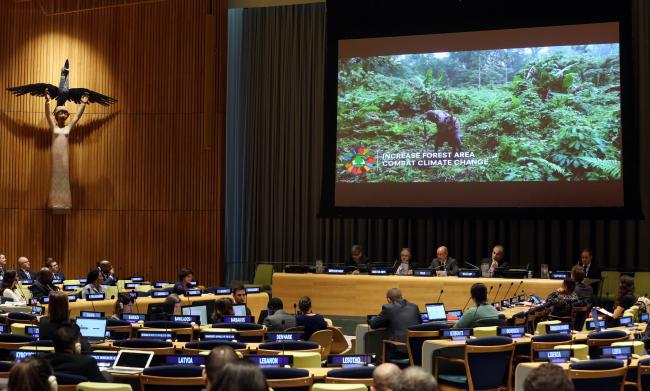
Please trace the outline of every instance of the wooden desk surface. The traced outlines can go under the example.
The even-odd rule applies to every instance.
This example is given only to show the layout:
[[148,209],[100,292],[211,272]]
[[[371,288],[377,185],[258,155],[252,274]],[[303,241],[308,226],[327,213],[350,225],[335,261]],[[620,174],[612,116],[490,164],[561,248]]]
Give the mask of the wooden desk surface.
[[[386,302],[386,293],[389,288],[395,287],[401,289],[406,300],[416,304],[424,311],[424,304],[436,302],[441,290],[444,290],[440,301],[446,304],[446,310],[463,309],[470,296],[470,286],[480,281],[493,289],[489,296],[489,301],[494,301],[496,295],[500,301],[513,283],[508,294],[508,298],[523,291],[527,294],[535,294],[543,298],[561,286],[561,281],[542,279],[523,279],[477,278],[393,276],[350,275],[304,274],[273,273],[273,295],[282,299],[286,308],[291,308],[293,303],[297,303],[300,297],[305,295],[311,298],[314,312],[329,315],[365,316],[369,314],[377,314]],[[515,291],[521,280],[523,284]]]

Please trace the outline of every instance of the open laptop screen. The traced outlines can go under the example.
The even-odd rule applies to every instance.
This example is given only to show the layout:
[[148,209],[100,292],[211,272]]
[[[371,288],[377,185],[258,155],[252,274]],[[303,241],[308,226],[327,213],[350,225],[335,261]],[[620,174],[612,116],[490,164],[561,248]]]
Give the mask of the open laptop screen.
[[429,304],[425,304],[426,311],[428,316],[429,322],[442,321],[446,321],[447,319],[444,304],[440,303],[431,303]]
[[82,336],[89,338],[97,339],[101,339],[105,338],[106,332],[106,328],[107,320],[100,318],[82,318],[78,317],[75,321],[79,327]]
[[247,315],[246,310],[246,305],[244,304],[238,304],[232,306],[234,313],[235,316],[245,316]]
[[200,318],[200,323],[202,324],[206,324],[208,323],[208,319],[207,308],[205,305],[198,305],[196,306],[186,306],[182,307],[182,315],[198,315]]
[[114,367],[139,368],[146,368],[148,365],[153,355],[153,352],[143,352],[131,351],[123,350],[118,353],[118,357],[114,364]]

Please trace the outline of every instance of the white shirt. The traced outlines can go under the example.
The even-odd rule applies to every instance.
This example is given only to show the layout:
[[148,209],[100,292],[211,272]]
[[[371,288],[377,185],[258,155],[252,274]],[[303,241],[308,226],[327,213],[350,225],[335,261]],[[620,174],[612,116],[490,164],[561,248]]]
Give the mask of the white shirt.
[[3,297],[12,299],[14,304],[15,303],[26,304],[26,300],[25,299],[18,290],[17,288],[16,288],[12,290],[10,289],[5,289],[3,293]]

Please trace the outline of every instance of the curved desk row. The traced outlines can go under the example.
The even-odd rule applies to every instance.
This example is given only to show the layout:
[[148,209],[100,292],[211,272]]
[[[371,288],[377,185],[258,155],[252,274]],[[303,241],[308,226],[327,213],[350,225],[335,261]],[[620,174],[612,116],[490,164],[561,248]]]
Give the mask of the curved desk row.
[[407,301],[417,304],[423,312],[425,303],[435,303],[443,290],[440,302],[444,302],[447,310],[462,309],[469,300],[471,286],[478,282],[484,283],[488,289],[493,288],[489,296],[491,302],[518,295],[523,291],[526,295],[535,294],[543,298],[560,287],[562,282],[558,280],[538,279],[467,278],[449,277],[380,276],[361,275],[296,274],[280,273],[273,273],[273,295],[282,299],[286,308],[290,308],[303,296],[310,296],[314,312],[330,315],[365,316],[369,314],[377,314],[386,302],[386,293],[389,288],[400,288]]

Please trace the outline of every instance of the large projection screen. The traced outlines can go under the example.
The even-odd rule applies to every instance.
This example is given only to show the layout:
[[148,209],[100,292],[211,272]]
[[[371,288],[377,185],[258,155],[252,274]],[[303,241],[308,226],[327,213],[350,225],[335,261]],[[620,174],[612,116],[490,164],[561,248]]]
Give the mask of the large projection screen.
[[499,207],[624,207],[619,22],[467,32],[338,40],[336,145],[334,195],[334,207]]

